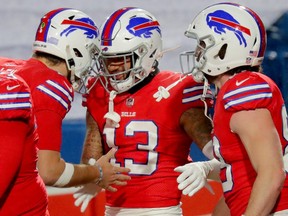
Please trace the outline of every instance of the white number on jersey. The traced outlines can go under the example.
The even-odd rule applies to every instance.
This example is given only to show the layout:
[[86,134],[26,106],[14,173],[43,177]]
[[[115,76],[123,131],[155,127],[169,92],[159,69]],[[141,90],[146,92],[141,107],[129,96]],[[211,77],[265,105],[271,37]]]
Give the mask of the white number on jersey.
[[224,169],[226,169],[225,176],[226,174],[226,181],[222,182],[222,184],[223,192],[227,192],[232,190],[233,186],[232,176],[232,172],[231,165],[226,163],[220,152],[220,146],[219,141],[214,135],[213,139],[213,143],[215,155],[219,158],[219,160],[221,163],[221,170]]
[[[137,152],[141,152],[141,154],[146,151],[147,155],[147,161],[145,164],[141,163],[136,163],[138,162],[134,159],[132,154],[130,159],[124,159],[124,166],[131,169],[130,174],[143,175],[150,175],[156,170],[157,166],[158,158],[158,154],[155,150],[157,145],[158,137],[158,130],[156,125],[151,121],[132,121],[126,125],[125,130],[125,136],[134,136],[136,132],[147,133],[147,143],[138,143],[136,147],[137,148]],[[106,141],[108,146],[112,148],[117,148],[117,139],[115,136],[117,129],[113,128],[105,128],[103,133],[106,135]],[[120,166],[119,162],[117,162],[117,158],[111,159],[111,163]]]

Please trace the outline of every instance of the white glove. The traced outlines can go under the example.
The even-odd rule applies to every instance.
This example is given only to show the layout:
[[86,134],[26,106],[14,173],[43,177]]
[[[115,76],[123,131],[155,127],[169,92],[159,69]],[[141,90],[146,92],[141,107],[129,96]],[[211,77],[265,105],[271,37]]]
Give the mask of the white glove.
[[101,192],[102,188],[96,184],[94,183],[88,183],[83,186],[73,194],[73,196],[76,200],[75,199],[74,205],[78,207],[81,205],[81,206],[80,210],[83,214],[86,209],[88,205],[92,198],[96,197],[99,192]]
[[[88,205],[92,198],[96,197],[98,193],[103,189],[95,183],[88,183],[84,185],[80,188],[80,189],[75,192],[74,192],[73,196],[76,200],[75,199],[74,205],[78,207],[78,206],[82,205],[81,206],[80,210],[83,214],[86,209]],[[89,165],[94,165],[96,164],[96,160],[92,158],[90,158],[88,162]]]
[[208,184],[207,179],[208,174],[212,171],[216,171],[219,172],[220,168],[220,162],[215,159],[211,159],[213,160],[202,162],[194,162],[187,164],[183,166],[179,166],[174,169],[174,171],[182,173],[178,176],[177,180],[178,184],[178,188],[179,190],[183,190],[182,193],[184,195],[192,196],[202,188],[205,186],[213,195],[214,193],[212,187]]

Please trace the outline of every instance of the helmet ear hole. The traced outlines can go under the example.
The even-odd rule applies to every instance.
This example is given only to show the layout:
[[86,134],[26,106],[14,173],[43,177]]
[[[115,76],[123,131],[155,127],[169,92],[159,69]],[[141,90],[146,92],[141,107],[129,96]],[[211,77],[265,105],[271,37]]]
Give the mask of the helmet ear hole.
[[150,54],[149,58],[153,58],[155,55],[157,50],[156,49]]
[[253,46],[257,43],[257,39],[256,36],[254,42]]
[[228,45],[226,44],[224,44],[221,48],[218,53],[219,58],[222,60],[225,58],[226,52]]
[[79,57],[83,57],[83,56],[79,50],[75,48],[73,48],[73,50],[76,56]]

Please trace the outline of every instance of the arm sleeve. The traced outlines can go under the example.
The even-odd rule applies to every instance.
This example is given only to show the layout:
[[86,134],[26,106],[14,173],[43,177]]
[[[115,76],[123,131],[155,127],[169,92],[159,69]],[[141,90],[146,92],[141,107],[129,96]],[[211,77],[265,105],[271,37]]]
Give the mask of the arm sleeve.
[[58,114],[52,111],[48,110],[42,110],[35,113],[36,115],[37,123],[39,138],[39,142],[38,146],[39,150],[51,150],[60,152],[61,148],[62,140],[62,117]]

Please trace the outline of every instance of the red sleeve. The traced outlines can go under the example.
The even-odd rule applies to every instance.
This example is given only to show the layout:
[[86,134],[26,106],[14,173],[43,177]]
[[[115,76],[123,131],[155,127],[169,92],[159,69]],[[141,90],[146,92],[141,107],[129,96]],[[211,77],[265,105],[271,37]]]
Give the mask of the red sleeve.
[[[181,118],[182,114],[186,111],[190,109],[197,108],[204,108],[205,104],[201,99],[202,97],[204,87],[202,83],[197,83],[190,77],[186,77],[173,88],[171,89],[170,94],[170,98],[171,103],[169,106],[169,108],[173,114],[175,118],[174,120],[179,119]],[[212,107],[213,103],[211,90],[210,89],[207,92],[206,96],[205,94],[205,101],[208,107]]]
[[1,120],[0,123],[0,169],[1,173],[0,184],[0,197],[4,197],[3,196],[10,185],[13,184],[13,180],[15,180],[15,176],[20,168],[24,150],[25,139],[29,129],[28,125],[23,121],[7,121]]
[[62,138],[62,117],[58,114],[52,111],[48,110],[42,110],[35,113],[37,121],[37,125],[39,137],[39,141],[38,148],[41,150],[52,150],[60,152],[61,148]]

